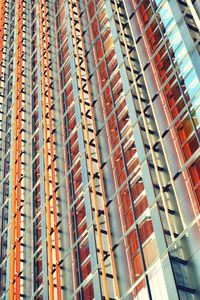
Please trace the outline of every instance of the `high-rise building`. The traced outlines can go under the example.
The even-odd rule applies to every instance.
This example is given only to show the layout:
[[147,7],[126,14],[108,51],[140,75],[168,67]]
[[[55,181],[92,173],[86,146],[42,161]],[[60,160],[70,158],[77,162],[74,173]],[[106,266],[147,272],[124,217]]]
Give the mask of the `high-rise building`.
[[200,1],[185,0],[0,0],[0,299],[65,299],[88,300],[92,299],[181,300],[200,299],[200,84]]

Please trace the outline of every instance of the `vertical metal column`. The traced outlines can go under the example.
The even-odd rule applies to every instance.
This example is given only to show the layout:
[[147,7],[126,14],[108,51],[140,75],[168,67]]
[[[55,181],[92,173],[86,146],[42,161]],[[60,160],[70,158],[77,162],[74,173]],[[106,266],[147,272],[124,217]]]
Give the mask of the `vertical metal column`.
[[[79,125],[81,121],[81,112],[79,96],[79,89],[77,80],[76,69],[76,60],[75,55],[73,49],[73,40],[74,34],[71,22],[68,14],[67,21],[67,28],[69,36],[68,41],[70,61],[71,74],[73,87],[74,99],[76,100],[75,109],[77,127],[78,135],[78,141],[81,160],[81,169],[83,181],[83,190],[85,202],[86,214],[87,223],[90,228],[88,231],[89,249],[90,249],[92,270],[98,271],[93,277],[94,291],[95,299],[101,299],[102,295],[100,279],[100,273],[97,269],[98,264],[97,257],[97,252],[95,240],[95,235],[94,226],[90,227],[93,221],[92,213],[92,209],[90,200],[91,196],[89,186],[88,170],[85,145],[84,146],[83,125]],[[67,0],[65,7],[67,15],[70,10],[70,5]]]
[[41,213],[42,217],[41,224],[41,229],[42,235],[41,233],[43,243],[42,250],[42,263],[43,295],[44,299],[49,299],[49,295],[48,274],[48,265],[47,242],[46,213],[45,188],[45,181],[44,158],[44,153],[43,149],[44,147],[43,124],[43,111],[42,109],[43,105],[42,98],[43,96],[42,91],[42,87],[41,72],[42,74],[41,65],[41,55],[40,46],[41,42],[40,37],[40,13],[39,0],[35,3],[36,7],[36,26],[37,34],[36,32],[37,40],[37,63],[38,61],[37,67],[38,89],[38,108],[39,130],[39,146],[41,150],[40,161],[40,184],[41,190],[40,194],[41,200]]
[[[68,141],[66,146],[67,152],[64,156],[67,163],[65,171],[71,170],[69,175],[69,179],[67,179],[67,184],[66,188],[68,188],[72,199],[73,204],[76,200],[75,190],[74,183],[74,175],[72,170],[73,166],[72,157],[72,152],[70,142],[68,138],[70,135],[69,121],[68,116],[66,113],[68,109],[67,102],[68,96],[64,90],[62,97],[62,103],[61,108],[62,114],[65,115],[64,120],[63,129],[64,133],[63,140],[67,139]],[[57,34],[58,44],[57,48],[59,49],[59,66],[61,69],[61,90],[65,89],[65,74],[63,66],[64,66],[65,62],[63,57],[65,53],[63,55],[62,45],[63,41],[66,37],[62,35],[60,27],[63,20],[60,15],[61,13],[62,1],[60,1],[55,3],[55,14],[57,15],[56,20],[56,28],[58,32]],[[71,241],[71,248],[73,244],[73,231],[74,229],[75,241],[77,241],[79,237],[77,219],[76,220],[77,210],[76,205],[73,205],[72,210],[73,218],[71,215],[71,211],[69,214],[72,220],[73,227],[71,230],[71,236],[70,243]],[[75,260],[75,268],[77,268],[78,285],[81,285],[82,281],[81,259],[80,258],[80,247],[78,242],[75,247],[76,251]],[[81,287],[80,292],[80,299],[84,299],[83,289]],[[72,258],[73,256],[73,249],[72,251]],[[76,273],[76,270],[73,272]],[[73,275],[76,276],[76,274]],[[68,206],[69,208],[69,203]],[[74,280],[75,282],[75,277]]]
[[[104,220],[107,232],[108,238],[108,249],[109,255],[111,259],[111,264],[113,276],[114,285],[116,298],[118,299],[120,298],[116,269],[112,244],[112,240],[108,216],[108,212],[106,204],[105,188],[104,187],[103,176],[101,167],[101,163],[96,128],[94,112],[92,104],[92,97],[90,87],[87,65],[85,47],[84,48],[83,32],[81,22],[79,18],[80,13],[79,4],[77,0],[76,2],[77,17],[80,33],[77,37],[76,31],[74,26],[75,37],[76,41],[76,51],[79,62],[78,61],[79,75],[81,81],[80,85],[84,86],[84,87],[88,92],[89,101],[90,105],[89,106],[90,108],[92,127],[94,132],[93,137],[95,145],[95,149],[97,157],[97,169],[95,174],[94,174],[91,151],[89,147],[91,144],[91,139],[88,132],[87,137],[88,146],[89,150],[89,157],[91,164],[91,170],[93,186],[93,190],[94,196],[96,193],[96,186],[95,179],[97,173],[99,177],[102,195],[101,204],[103,204],[103,210],[105,219]],[[82,90],[82,99],[84,119],[85,126],[88,131],[87,121],[88,122],[87,118],[88,112],[86,109],[84,97],[84,93]],[[98,212],[98,201],[96,198],[95,203],[95,209],[97,218],[97,222],[99,222],[99,229],[101,221]],[[81,45],[83,54],[83,62],[80,66],[79,51],[79,47],[81,41]],[[76,14],[72,13],[72,20],[73,24],[77,24],[75,18]],[[105,285],[107,284],[106,273],[102,275],[104,275]],[[84,83],[81,79],[83,75],[86,80],[85,86]],[[99,243],[101,243],[101,232],[99,232]],[[71,8],[73,12],[73,5],[71,0]],[[106,268],[104,266],[104,272],[106,272]],[[103,244],[102,246],[101,246],[103,251]]]
[[4,34],[5,18],[5,9],[6,1],[0,0],[0,77],[2,74],[1,75],[2,69],[2,61],[3,53],[3,49],[4,37],[3,39]]
[[20,250],[21,228],[21,160],[21,130],[22,124],[21,120],[22,96],[21,94],[22,90],[22,44],[23,32],[22,28],[23,24],[23,6],[22,1],[16,1],[16,32],[15,39],[15,75],[13,78],[13,86],[14,90],[13,95],[13,141],[11,154],[12,158],[11,163],[11,169],[12,175],[10,181],[10,190],[11,194],[10,213],[11,222],[10,235],[10,241],[7,242],[10,247],[10,257],[8,265],[9,271],[7,274],[7,288],[8,286],[8,275],[10,280],[9,286],[10,298],[11,300],[16,296],[18,299],[20,296]]
[[[54,300],[54,280],[53,275],[54,271],[53,266],[55,260],[56,278],[56,285],[57,299],[61,299],[61,285],[60,270],[59,251],[57,211],[56,202],[55,170],[54,163],[53,137],[52,118],[52,113],[50,87],[51,83],[50,82],[49,59],[49,55],[48,48],[49,45],[47,29],[47,14],[46,1],[44,4],[40,1],[39,5],[40,27],[40,40],[41,62],[42,95],[43,100],[42,104],[43,116],[43,123],[44,153],[45,182],[46,206],[47,234],[47,250],[48,254],[49,280],[49,298]],[[51,209],[53,209],[53,221],[51,215]],[[54,242],[52,239],[52,235],[54,235]],[[55,249],[55,255],[54,252],[54,247]]]

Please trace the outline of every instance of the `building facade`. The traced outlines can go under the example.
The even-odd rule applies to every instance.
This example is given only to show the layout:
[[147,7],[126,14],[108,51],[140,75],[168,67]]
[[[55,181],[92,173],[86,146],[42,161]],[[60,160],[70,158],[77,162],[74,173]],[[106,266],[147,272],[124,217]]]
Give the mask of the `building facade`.
[[88,300],[92,299],[181,300],[200,299],[200,140],[199,136],[200,126],[200,3],[196,0],[0,0],[0,299],[75,299]]

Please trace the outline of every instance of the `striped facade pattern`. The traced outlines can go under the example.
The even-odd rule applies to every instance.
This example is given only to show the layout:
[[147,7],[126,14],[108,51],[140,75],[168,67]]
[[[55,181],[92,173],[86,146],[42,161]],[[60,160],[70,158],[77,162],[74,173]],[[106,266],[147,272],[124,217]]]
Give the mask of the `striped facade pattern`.
[[199,0],[0,0],[0,299],[67,299],[88,300],[92,299],[181,300],[200,299],[200,69],[200,5]]

